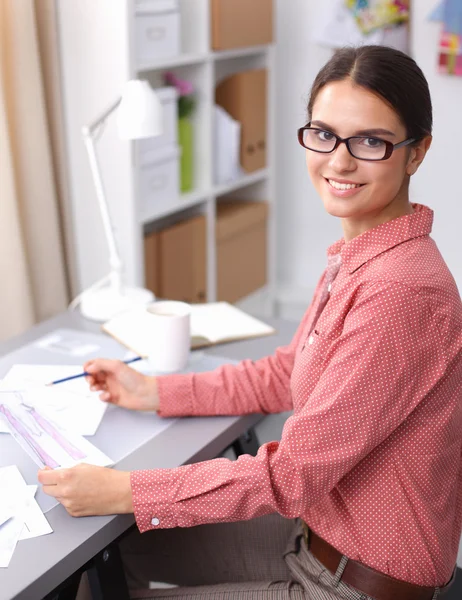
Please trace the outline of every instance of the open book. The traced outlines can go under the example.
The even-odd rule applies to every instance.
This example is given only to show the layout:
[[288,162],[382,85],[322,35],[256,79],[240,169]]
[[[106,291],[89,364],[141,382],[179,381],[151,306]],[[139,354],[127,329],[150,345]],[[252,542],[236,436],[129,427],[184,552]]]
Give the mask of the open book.
[[[191,305],[191,348],[195,349],[232,341],[274,334],[275,329],[226,302],[215,302],[217,303],[195,304]],[[149,341],[149,325],[150,315],[143,307],[119,314],[102,325],[103,330],[131,350],[141,356],[146,357],[148,353]]]

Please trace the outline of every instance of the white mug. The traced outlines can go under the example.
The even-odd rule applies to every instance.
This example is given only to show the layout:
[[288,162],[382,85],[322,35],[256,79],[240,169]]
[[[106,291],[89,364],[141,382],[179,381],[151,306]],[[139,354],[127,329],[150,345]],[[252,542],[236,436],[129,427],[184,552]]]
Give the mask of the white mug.
[[183,302],[175,301],[158,301],[149,305],[146,309],[150,317],[148,362],[151,369],[157,373],[170,373],[183,370],[187,365],[190,353],[190,315],[191,309],[189,305]]

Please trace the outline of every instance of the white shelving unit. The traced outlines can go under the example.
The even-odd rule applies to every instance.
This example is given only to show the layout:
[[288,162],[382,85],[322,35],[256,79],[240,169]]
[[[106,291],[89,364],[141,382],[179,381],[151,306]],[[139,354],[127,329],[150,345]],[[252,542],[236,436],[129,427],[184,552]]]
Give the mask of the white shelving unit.
[[[135,0],[83,0],[62,2],[55,0],[59,29],[62,92],[65,118],[65,134],[68,157],[70,209],[73,226],[78,291],[87,287],[108,273],[108,257],[89,166],[81,134],[81,126],[90,122],[118,97],[125,81],[137,77],[148,80],[154,88],[162,86],[162,73],[171,69],[195,85],[197,104],[193,119],[195,140],[195,189],[142,216],[138,207],[139,166],[134,143],[118,140],[114,118],[109,118],[97,144],[97,150],[108,200],[125,269],[125,282],[130,285],[144,285],[143,238],[145,231],[178,221],[193,214],[204,213],[207,219],[207,269],[208,301],[216,299],[216,264],[215,223],[217,202],[226,197],[265,201],[274,206],[275,199],[274,128],[275,113],[274,102],[274,45],[260,46],[215,52],[210,49],[210,0],[180,0],[181,22],[181,55],[138,65],[135,56],[134,36],[136,15]],[[267,167],[225,185],[215,185],[213,179],[213,110],[216,85],[225,77],[236,72],[254,68],[266,68],[268,73],[268,108]],[[275,277],[274,209],[269,212],[268,285],[256,295],[259,304],[254,308],[262,314],[270,314],[273,309]]]

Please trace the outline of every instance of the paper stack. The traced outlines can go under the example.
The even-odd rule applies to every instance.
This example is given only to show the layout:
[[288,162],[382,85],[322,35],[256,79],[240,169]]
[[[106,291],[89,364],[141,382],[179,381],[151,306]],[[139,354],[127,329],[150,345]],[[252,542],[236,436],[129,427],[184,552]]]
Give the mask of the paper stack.
[[8,567],[18,541],[51,533],[52,529],[34,498],[38,486],[27,485],[16,466],[0,467],[0,488],[2,492],[0,496],[0,568]]

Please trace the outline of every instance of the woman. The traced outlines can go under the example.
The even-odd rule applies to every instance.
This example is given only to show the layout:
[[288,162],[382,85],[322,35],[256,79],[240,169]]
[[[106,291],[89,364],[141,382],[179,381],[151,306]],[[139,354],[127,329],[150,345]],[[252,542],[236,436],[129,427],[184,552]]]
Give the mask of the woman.
[[299,141],[306,149],[307,169],[328,213],[341,219],[344,237],[328,248],[328,265],[318,284],[312,302],[291,344],[265,359],[222,368],[212,373],[146,378],[118,361],[94,360],[85,365],[93,389],[102,390],[101,399],[134,410],[157,410],[161,416],[272,413],[295,409],[287,421],[280,441],[262,445],[256,457],[243,455],[235,462],[219,459],[173,469],[125,473],[85,465],[61,472],[43,471],[38,475],[46,493],[58,497],[72,515],[134,512],[140,531],[167,529],[133,539],[123,548],[132,586],[147,587],[149,579],[200,587],[149,591],[149,597],[258,597],[270,594],[277,598],[434,599],[451,579],[461,532],[462,510],[462,409],[459,392],[462,370],[462,306],[456,285],[430,234],[433,214],[429,208],[409,202],[409,181],[422,162],[431,143],[432,109],[427,83],[420,69],[408,55],[386,47],[366,46],[339,50],[320,72],[312,86],[307,125],[299,130]]

